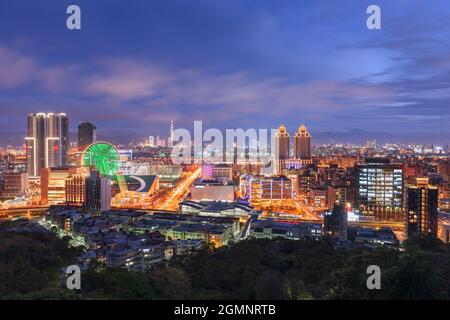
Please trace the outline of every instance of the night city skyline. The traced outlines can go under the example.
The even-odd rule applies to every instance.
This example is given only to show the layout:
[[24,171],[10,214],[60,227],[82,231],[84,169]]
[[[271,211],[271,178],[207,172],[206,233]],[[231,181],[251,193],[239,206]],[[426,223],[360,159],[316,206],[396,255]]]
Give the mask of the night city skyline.
[[[406,317],[417,310],[416,300],[450,301],[450,7],[442,1],[400,0],[161,0],[0,0],[0,300],[100,300],[145,300],[145,306],[94,308],[104,317],[109,311],[128,319],[137,309],[159,319],[285,319],[304,316],[306,307],[328,319],[340,315],[366,316],[347,304],[329,303],[335,301],[403,301],[390,317]],[[44,315],[67,316],[42,303]],[[78,311],[93,316],[89,309],[76,307],[64,309]],[[421,308],[431,315],[439,311],[434,306]],[[23,310],[14,303],[14,316]]]
[[202,120],[206,127],[223,129],[232,128],[275,128],[283,122],[291,132],[301,123],[305,123],[313,134],[313,143],[348,142],[362,144],[370,138],[380,142],[448,144],[450,134],[448,129],[450,94],[447,90],[450,49],[446,24],[450,14],[450,9],[429,6],[421,1],[398,1],[394,4],[386,1],[378,1],[383,10],[383,29],[374,31],[365,28],[365,3],[301,1],[285,1],[281,5],[268,1],[249,2],[197,1],[187,4],[181,1],[135,1],[124,7],[119,1],[90,2],[78,1],[83,10],[83,29],[74,33],[64,28],[64,11],[69,3],[9,1],[0,3],[0,109],[4,111],[0,120],[1,144],[23,145],[26,128],[25,115],[31,112],[66,112],[70,118],[71,139],[80,121],[90,120],[96,123],[99,137],[118,143],[141,140],[150,135],[166,135],[170,119],[179,127],[190,129],[194,120]]

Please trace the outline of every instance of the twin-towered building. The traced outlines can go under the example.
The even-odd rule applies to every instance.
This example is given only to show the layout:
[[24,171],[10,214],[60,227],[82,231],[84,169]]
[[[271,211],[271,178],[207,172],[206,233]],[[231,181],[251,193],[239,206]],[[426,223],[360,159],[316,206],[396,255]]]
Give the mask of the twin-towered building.
[[40,176],[41,169],[52,167],[66,166],[67,162],[69,141],[69,126],[68,117],[63,113],[38,113],[28,115],[28,130],[26,140],[27,169],[28,175],[33,177]]
[[299,127],[297,132],[295,132],[293,140],[293,148],[291,153],[291,146],[290,135],[283,123],[278,129],[278,130],[274,137],[275,149],[276,169],[277,173],[282,173],[284,169],[295,167],[305,164],[311,164],[311,135],[307,129],[303,124]]
[[297,132],[295,132],[294,136],[293,147],[293,151],[291,155],[290,135],[287,131],[286,127],[282,124],[278,129],[278,131],[275,136],[276,151],[278,154],[278,160],[288,160],[293,159],[298,160],[311,161],[311,135],[307,129],[303,124],[299,127]]

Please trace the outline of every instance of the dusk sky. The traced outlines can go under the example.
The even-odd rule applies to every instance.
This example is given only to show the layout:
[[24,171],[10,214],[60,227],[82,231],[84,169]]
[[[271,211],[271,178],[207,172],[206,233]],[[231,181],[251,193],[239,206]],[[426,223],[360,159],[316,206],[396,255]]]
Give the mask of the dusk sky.
[[[170,119],[174,120],[177,127],[192,128],[194,120],[203,120],[205,128],[274,128],[283,122],[292,133],[303,122],[310,130],[315,142],[361,142],[371,137],[381,141],[450,144],[450,7],[447,1],[399,0],[394,1],[328,0],[96,0],[0,0],[0,145],[21,144],[26,133],[26,115],[30,112],[67,112],[71,122],[71,133],[75,134],[79,120],[90,120],[96,123],[98,136],[114,142],[127,142],[132,138],[141,139],[149,135],[167,135]],[[71,4],[80,5],[82,14],[82,31],[69,31],[66,27],[66,7]],[[378,4],[382,10],[382,30],[368,30],[366,26],[366,10],[369,4]]]

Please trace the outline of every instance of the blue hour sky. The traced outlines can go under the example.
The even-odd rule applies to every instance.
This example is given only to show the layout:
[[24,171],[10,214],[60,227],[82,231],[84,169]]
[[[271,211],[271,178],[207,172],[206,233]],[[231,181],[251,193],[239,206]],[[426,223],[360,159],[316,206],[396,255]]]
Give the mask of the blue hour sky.
[[[91,120],[96,123],[99,137],[116,142],[125,142],[152,134],[166,135],[172,118],[177,127],[192,128],[194,120],[203,120],[204,127],[227,128],[275,128],[282,122],[293,132],[302,122],[309,128],[316,142],[361,142],[372,137],[381,141],[450,144],[450,7],[445,1],[401,0],[391,1],[331,0],[100,0],[0,0],[0,145],[22,143],[26,128],[26,114],[30,112],[66,112],[70,117],[72,134],[80,120]],[[69,31],[66,27],[66,7],[71,4],[80,5],[82,14],[82,31]],[[382,10],[382,30],[366,29],[366,8],[371,4],[378,4]]]

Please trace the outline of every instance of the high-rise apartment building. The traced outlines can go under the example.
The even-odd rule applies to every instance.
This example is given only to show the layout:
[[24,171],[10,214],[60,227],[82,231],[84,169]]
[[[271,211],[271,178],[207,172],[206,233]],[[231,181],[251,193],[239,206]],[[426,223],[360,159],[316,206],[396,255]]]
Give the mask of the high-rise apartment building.
[[111,180],[106,177],[102,177],[98,171],[91,170],[89,177],[86,178],[85,183],[86,187],[85,190],[84,205],[84,209],[89,212],[106,211],[110,210],[111,206]]
[[332,186],[334,193],[334,201],[339,204],[343,206],[347,205],[348,199],[347,195],[348,191],[348,187],[345,181],[341,181],[337,182],[332,182]]
[[45,168],[63,166],[67,165],[68,149],[69,141],[68,132],[69,128],[67,116],[63,113],[53,114],[55,113],[38,113],[28,115],[28,131],[26,139],[27,153],[27,171],[29,176],[40,176],[41,169]]
[[76,204],[80,205],[84,203],[85,192],[86,184],[86,178],[84,175],[76,174],[68,177],[65,181],[65,200],[67,204]]
[[348,220],[347,213],[342,205],[335,204],[333,210],[324,213],[324,236],[328,238],[335,239],[342,241],[347,240],[347,230]]
[[311,158],[311,135],[305,126],[302,124],[298,129],[294,136],[294,158],[298,160],[310,160]]
[[407,237],[414,236],[424,236],[431,235],[437,237],[438,231],[438,188],[429,184],[428,178],[417,178],[415,185],[408,186],[406,189],[405,206],[406,211],[405,218],[406,222],[405,223],[406,232],[405,233]]
[[88,146],[96,141],[96,127],[92,122],[86,121],[84,121],[79,123],[78,128],[78,147],[80,151],[85,149]]
[[357,190],[357,205],[361,213],[365,215],[373,216],[378,219],[385,220],[403,221],[403,174],[401,166],[391,163],[389,159],[371,158],[367,158],[364,164],[358,165]]

